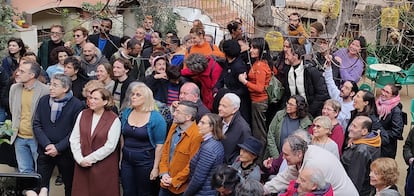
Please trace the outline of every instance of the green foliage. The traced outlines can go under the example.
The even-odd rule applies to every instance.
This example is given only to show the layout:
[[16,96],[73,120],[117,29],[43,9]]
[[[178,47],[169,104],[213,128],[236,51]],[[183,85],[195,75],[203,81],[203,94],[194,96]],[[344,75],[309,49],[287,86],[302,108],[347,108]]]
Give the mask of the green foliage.
[[13,26],[12,28],[13,20],[12,18],[15,14],[16,16],[15,11],[11,6],[6,4],[4,1],[5,0],[0,0],[0,47],[0,51],[4,50],[6,48],[7,44],[7,42],[12,35],[13,31]]
[[381,63],[392,64],[396,65],[404,69],[408,69],[414,60],[414,51],[408,47],[403,45],[400,46],[396,45],[386,45],[384,46],[379,46],[375,52],[375,57],[376,55],[379,59],[380,64]]
[[153,29],[159,31],[164,35],[169,31],[173,31],[177,32],[177,28],[175,22],[179,19],[179,15],[173,12],[173,8],[170,6],[166,5],[166,1],[158,0],[154,0],[152,1],[145,1],[141,3],[141,6],[134,9],[135,16],[137,21],[138,25],[142,25],[145,16],[150,15],[153,17],[154,26]]
[[8,138],[13,135],[14,130],[12,128],[12,122],[10,120],[6,120],[3,125],[3,126],[0,127],[0,144],[5,143],[6,143],[10,144],[10,140]]
[[94,5],[91,4],[87,2],[83,2],[81,6],[81,8],[85,11],[89,12],[95,18],[103,18],[108,17],[108,13],[105,10],[101,12],[102,8],[103,10],[105,6],[105,4],[101,2],[98,2]]
[[380,63],[394,64],[404,69],[408,69],[414,61],[414,49],[413,38],[407,35],[411,32],[414,32],[414,12],[410,11],[411,10],[400,9],[400,19],[399,23],[405,28],[397,30],[389,30],[391,31],[388,35],[388,39],[385,45],[377,46],[373,56],[375,56],[379,58]]

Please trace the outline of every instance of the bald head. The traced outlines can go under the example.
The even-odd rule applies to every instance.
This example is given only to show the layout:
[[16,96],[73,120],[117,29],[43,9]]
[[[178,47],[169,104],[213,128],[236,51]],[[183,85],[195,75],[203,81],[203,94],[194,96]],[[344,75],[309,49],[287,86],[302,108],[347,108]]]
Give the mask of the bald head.
[[179,98],[180,101],[189,101],[194,102],[194,103],[198,101],[200,97],[200,91],[198,87],[195,83],[191,82],[186,82],[185,85],[184,83],[180,89],[180,93]]
[[97,49],[93,43],[86,43],[83,47],[82,52],[84,57],[87,62],[91,62],[96,59],[96,57]]
[[362,138],[369,134],[371,131],[372,125],[372,121],[369,117],[365,116],[358,116],[354,118],[348,128],[348,134],[349,138],[354,139],[354,140]]

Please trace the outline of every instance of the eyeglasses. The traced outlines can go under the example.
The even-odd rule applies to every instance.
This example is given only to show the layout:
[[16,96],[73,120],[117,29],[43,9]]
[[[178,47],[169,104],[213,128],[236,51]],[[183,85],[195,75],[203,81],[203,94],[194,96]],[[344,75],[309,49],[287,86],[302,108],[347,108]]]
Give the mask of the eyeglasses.
[[336,111],[334,109],[323,107],[322,110],[329,111]]
[[391,94],[393,93],[384,89],[380,89],[387,94]]
[[58,88],[62,87],[62,85],[54,83],[53,82],[50,86],[53,88]]
[[50,32],[50,34],[55,35],[59,35],[63,33],[61,32]]
[[75,35],[72,36],[76,37],[81,37],[81,35],[80,35],[75,34]]
[[92,26],[93,29],[95,29],[99,28],[99,26]]
[[322,126],[323,125],[318,124],[314,124],[314,127],[318,129],[323,128],[327,128]]

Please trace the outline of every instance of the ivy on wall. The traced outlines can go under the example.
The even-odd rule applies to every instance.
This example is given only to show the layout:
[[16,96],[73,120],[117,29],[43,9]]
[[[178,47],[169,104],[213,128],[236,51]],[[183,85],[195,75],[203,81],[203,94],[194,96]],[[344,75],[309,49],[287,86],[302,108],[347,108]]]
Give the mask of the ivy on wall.
[[[0,51],[3,51],[6,47],[7,49],[7,43],[13,32],[13,25],[12,27],[13,21],[13,16],[15,16],[15,10],[3,0],[0,0],[0,47]],[[4,54],[0,54],[0,58],[2,59]]]
[[153,17],[154,26],[153,29],[159,31],[164,35],[169,31],[172,31],[177,32],[177,28],[175,23],[179,18],[178,14],[174,13],[172,7],[167,5],[167,1],[159,0],[154,0],[150,1],[144,1],[140,2],[140,6],[133,9],[138,25],[142,25],[145,16],[150,15]]

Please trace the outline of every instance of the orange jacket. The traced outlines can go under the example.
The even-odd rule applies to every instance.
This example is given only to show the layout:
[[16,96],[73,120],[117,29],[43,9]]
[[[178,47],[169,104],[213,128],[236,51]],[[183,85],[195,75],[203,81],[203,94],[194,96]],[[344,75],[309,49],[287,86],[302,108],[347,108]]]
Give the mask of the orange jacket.
[[269,65],[264,61],[256,61],[251,68],[248,74],[248,81],[246,85],[250,93],[251,100],[254,102],[261,102],[267,100],[268,96],[267,95],[266,89],[269,85],[269,82],[271,78],[271,71]]
[[168,187],[163,186],[161,182],[161,187],[167,189],[173,193],[178,194],[183,193],[186,189],[188,185],[189,181],[190,168],[189,167],[190,161],[193,157],[198,151],[200,146],[203,139],[199,133],[195,120],[192,125],[184,132],[182,134],[181,139],[176,146],[171,162],[169,160],[170,149],[172,136],[175,131],[177,124],[173,124],[170,129],[162,150],[161,160],[159,166],[160,174],[168,173],[172,179],[171,185]]
[[305,30],[302,24],[299,24],[299,25],[296,30],[288,30],[288,35],[293,36],[301,36],[298,39],[299,44],[303,45],[303,43],[304,45],[306,40],[309,36]]
[[[187,59],[187,58],[190,54],[197,53],[202,54],[206,56],[212,55],[224,58],[225,56],[216,45],[210,45],[210,43],[205,41],[204,42],[204,43],[200,45],[195,45],[191,46],[190,50],[187,49],[185,54],[185,58],[183,59]],[[185,69],[187,67],[185,63],[184,66]],[[213,51],[212,49],[213,46]]]

